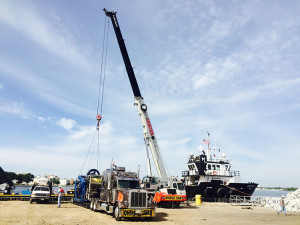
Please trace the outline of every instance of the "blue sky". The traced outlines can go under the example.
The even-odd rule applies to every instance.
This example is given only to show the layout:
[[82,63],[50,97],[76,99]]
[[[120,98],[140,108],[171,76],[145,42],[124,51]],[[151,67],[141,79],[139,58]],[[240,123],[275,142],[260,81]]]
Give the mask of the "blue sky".
[[[211,132],[211,138],[231,160],[233,169],[241,171],[242,181],[254,181],[263,186],[300,186],[300,179],[296,179],[300,155],[299,97],[300,87],[299,65],[300,49],[300,3],[296,1],[213,1],[65,1],[26,1],[0,0],[0,164],[4,170],[20,173],[51,174],[74,179],[79,173],[91,144],[91,151],[83,172],[89,167],[95,167],[97,146],[96,142],[91,143],[95,130],[103,34],[105,19],[103,8],[117,12],[118,19],[143,97],[148,106],[148,112],[170,175],[180,176],[182,170],[186,170],[186,162],[190,153],[197,154],[207,131]],[[100,135],[100,170],[107,168],[112,158],[119,164],[134,172],[140,164],[142,174],[146,173],[146,155],[140,119],[133,104],[133,96],[112,26],[110,27],[108,43],[105,90]]]

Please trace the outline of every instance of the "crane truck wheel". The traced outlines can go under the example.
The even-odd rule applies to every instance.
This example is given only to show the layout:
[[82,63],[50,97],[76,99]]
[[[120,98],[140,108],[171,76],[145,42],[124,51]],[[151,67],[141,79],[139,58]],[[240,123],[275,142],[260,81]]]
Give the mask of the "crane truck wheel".
[[180,206],[180,202],[178,201],[176,202],[175,203],[175,207],[178,208]]
[[116,221],[120,221],[119,210],[119,205],[117,202],[114,208],[114,216]]

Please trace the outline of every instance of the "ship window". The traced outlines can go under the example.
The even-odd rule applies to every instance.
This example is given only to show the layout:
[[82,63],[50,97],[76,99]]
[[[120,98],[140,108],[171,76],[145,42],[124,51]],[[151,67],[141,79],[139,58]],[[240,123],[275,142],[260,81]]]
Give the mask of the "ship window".
[[225,165],[225,170],[228,171],[228,165]]
[[220,170],[220,165],[217,165],[217,170]]
[[173,188],[177,189],[177,187],[176,183],[173,183]]
[[212,170],[216,170],[216,165],[212,165]]
[[208,166],[208,170],[211,170],[211,164],[206,165]]

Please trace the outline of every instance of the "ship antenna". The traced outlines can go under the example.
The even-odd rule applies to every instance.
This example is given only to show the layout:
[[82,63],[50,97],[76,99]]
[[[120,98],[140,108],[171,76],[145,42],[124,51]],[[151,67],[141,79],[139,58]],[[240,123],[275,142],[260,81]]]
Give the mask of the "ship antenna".
[[209,148],[210,143],[210,134],[207,130],[208,138],[208,150],[210,147]]

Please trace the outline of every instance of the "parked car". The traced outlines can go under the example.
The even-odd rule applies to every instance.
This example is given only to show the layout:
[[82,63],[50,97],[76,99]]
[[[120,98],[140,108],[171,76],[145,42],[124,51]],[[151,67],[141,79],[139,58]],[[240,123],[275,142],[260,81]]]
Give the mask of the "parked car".
[[30,204],[32,204],[34,202],[43,202],[48,203],[50,199],[51,195],[50,192],[50,188],[46,186],[36,186],[31,193]]

